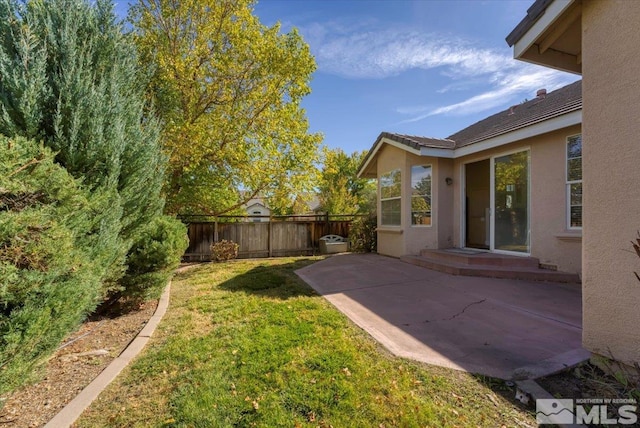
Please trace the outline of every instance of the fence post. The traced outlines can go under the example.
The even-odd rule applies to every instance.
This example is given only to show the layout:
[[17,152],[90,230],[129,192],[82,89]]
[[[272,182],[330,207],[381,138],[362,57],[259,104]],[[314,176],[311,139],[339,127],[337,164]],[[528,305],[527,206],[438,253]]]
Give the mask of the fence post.
[[315,225],[317,218],[317,217],[312,220],[308,219],[307,227],[309,228],[311,237],[311,241],[312,255],[315,256],[316,254],[316,244],[315,246],[316,238],[316,229]]
[[325,215],[325,231],[324,235],[328,235],[331,234],[330,223],[329,213],[327,212]]
[[269,258],[273,257],[273,249],[272,251],[273,245],[273,241],[272,243],[273,237],[272,238],[273,232],[273,218],[271,214],[269,215],[268,236],[268,254]]
[[217,243],[219,239],[218,230],[218,221],[217,217],[214,217],[214,243]]

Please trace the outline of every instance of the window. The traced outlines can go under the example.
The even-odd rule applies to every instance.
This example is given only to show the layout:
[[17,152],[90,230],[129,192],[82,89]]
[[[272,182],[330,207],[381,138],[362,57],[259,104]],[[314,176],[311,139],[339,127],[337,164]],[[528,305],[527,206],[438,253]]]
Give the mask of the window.
[[568,229],[577,229],[582,228],[582,145],[581,134],[567,138],[567,174],[566,178],[567,182],[568,220]]
[[401,174],[400,169],[396,169],[381,176],[379,184],[380,186],[381,212],[381,224],[397,226],[401,225]]
[[411,204],[411,217],[412,225],[431,225],[431,194],[432,172],[432,167],[430,166],[413,166],[411,169],[411,185],[412,189]]

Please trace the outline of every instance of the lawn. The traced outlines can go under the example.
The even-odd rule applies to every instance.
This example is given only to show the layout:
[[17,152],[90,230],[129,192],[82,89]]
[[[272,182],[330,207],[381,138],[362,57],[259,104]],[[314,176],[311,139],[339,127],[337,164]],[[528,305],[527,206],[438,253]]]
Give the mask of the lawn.
[[257,427],[465,427],[536,426],[534,416],[500,394],[512,392],[500,381],[416,363],[392,356],[297,277],[293,271],[316,261],[312,258],[289,258],[202,265],[178,275],[173,281],[170,308],[147,348],[78,420],[78,426]]

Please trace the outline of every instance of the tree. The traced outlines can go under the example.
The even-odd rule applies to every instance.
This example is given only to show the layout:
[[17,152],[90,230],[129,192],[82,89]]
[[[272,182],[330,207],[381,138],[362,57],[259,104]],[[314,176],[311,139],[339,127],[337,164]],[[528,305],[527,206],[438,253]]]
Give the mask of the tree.
[[82,185],[91,192],[92,199],[100,202],[95,211],[97,220],[94,232],[93,257],[101,268],[106,289],[118,288],[117,282],[126,270],[126,255],[149,223],[161,213],[163,204],[160,194],[166,160],[162,154],[159,139],[159,124],[150,110],[145,96],[149,75],[139,64],[135,47],[116,20],[110,1],[61,0],[39,1],[2,0],[0,6],[0,133],[9,136],[21,136],[41,141],[56,152],[56,161],[74,177],[82,180]]
[[130,17],[143,62],[156,64],[151,93],[163,124],[163,146],[169,158],[169,169],[164,188],[167,199],[167,209],[174,213],[220,214],[230,212],[258,194],[268,198],[275,193],[293,195],[313,185],[309,172],[313,171],[321,136],[309,133],[304,111],[300,106],[301,99],[310,92],[309,79],[316,66],[308,47],[295,29],[285,35],[281,33],[280,26],[266,27],[252,14],[253,0],[142,0],[132,7]]
[[179,259],[186,245],[185,226],[176,220],[160,216],[163,202],[160,196],[165,161],[159,142],[159,124],[146,103],[147,73],[140,67],[135,47],[116,20],[109,0],[0,0],[0,135],[0,207],[0,394],[26,381],[29,373],[102,301],[125,290],[132,295],[136,286],[142,294],[153,291]]
[[357,170],[368,152],[358,152],[348,155],[340,149],[331,149],[325,148],[323,152],[324,162],[320,175],[319,187],[321,210],[330,214],[346,214],[367,213],[375,211],[375,186],[371,180],[357,178]]
[[99,220],[94,212],[102,207],[93,205],[88,191],[62,167],[54,162],[54,153],[40,144],[19,138],[13,140],[0,135],[0,234],[0,395],[29,381],[34,367],[43,361],[98,303],[101,296],[101,278],[103,271],[95,261],[95,239],[92,235]]

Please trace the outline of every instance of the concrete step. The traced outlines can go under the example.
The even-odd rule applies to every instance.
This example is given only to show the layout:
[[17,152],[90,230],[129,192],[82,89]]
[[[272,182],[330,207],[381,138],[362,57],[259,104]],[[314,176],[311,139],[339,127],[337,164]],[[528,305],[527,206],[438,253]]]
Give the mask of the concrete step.
[[445,273],[456,275],[523,280],[534,281],[542,281],[566,283],[581,283],[579,275],[570,273],[541,269],[537,267],[517,266],[505,266],[470,264],[458,263],[440,259],[435,259],[424,256],[405,255],[400,258],[404,262],[412,264]]
[[495,266],[512,267],[522,267],[539,268],[539,259],[531,257],[512,256],[486,252],[478,252],[474,254],[466,253],[466,250],[459,250],[455,249],[449,250],[428,250],[426,249],[421,251],[421,256],[436,260],[441,260],[447,262],[468,265]]

